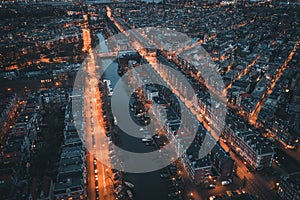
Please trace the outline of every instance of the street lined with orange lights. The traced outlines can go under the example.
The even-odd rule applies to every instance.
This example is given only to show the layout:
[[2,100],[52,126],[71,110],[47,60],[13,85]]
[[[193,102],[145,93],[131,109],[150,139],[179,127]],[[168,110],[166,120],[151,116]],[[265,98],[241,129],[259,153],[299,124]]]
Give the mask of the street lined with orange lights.
[[260,57],[258,54],[245,68],[244,70],[243,70],[233,79],[232,80],[226,87],[223,91],[223,95],[225,96],[227,92],[232,86],[233,82],[240,79],[243,75],[247,74],[251,68],[252,67],[253,67],[256,62]]
[[[83,50],[88,51],[89,56],[86,60],[85,70],[88,74],[85,78],[84,103],[84,113],[83,113],[85,121],[86,145],[88,146],[87,161],[88,161],[87,168],[89,184],[89,188],[88,189],[89,193],[88,198],[92,200],[99,199],[105,199],[110,200],[115,198],[113,192],[112,194],[113,182],[111,181],[107,181],[108,177],[112,177],[112,173],[110,169],[97,159],[104,160],[108,160],[108,147],[104,141],[106,140],[103,116],[101,104],[101,95],[100,91],[98,87],[98,80],[96,72],[96,67],[94,53],[91,46],[91,34],[89,28],[83,28],[83,37],[84,43]],[[85,20],[87,20],[87,16],[85,16]]]
[[267,88],[266,92],[265,92],[260,100],[256,105],[249,118],[249,122],[254,125],[256,124],[259,112],[260,112],[261,106],[263,106],[269,94],[270,95],[272,93],[274,86],[275,88],[276,83],[282,75],[285,69],[287,68],[288,64],[291,60],[300,43],[300,40],[298,40],[295,44],[289,55],[284,62],[282,66],[278,68],[278,71],[274,78],[271,81]]

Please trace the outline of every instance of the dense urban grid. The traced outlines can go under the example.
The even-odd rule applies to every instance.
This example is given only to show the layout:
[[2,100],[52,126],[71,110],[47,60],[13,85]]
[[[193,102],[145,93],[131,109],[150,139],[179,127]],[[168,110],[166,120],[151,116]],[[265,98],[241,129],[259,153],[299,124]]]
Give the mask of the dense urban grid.
[[[0,199],[17,200],[87,199],[92,200],[134,199],[139,200],[265,199],[276,199],[295,200],[300,199],[300,81],[300,3],[296,1],[228,1],[216,0],[192,1],[186,0],[138,1],[17,1],[0,1]],[[126,167],[121,153],[115,146],[137,153],[156,151],[161,152],[159,160],[167,160],[171,155],[161,151],[180,136],[180,144],[174,148],[178,158],[162,169],[145,173],[132,173],[118,169]],[[132,137],[119,127],[123,119],[113,115],[111,106],[114,87],[126,73],[129,87],[144,85],[134,90],[128,105],[121,105],[128,110],[133,121],[140,126],[141,139]],[[148,27],[158,28],[186,34],[192,42],[179,44],[181,48],[172,51],[162,48],[180,42],[156,31]],[[222,79],[222,83],[211,78],[208,84],[202,76],[206,72],[197,70],[197,64],[213,67]],[[172,76],[171,69],[178,71],[185,77],[196,93],[188,101],[185,97],[190,92],[177,77]],[[212,95],[219,97],[227,107],[225,114],[211,110],[213,102]],[[200,158],[199,152],[207,136],[216,143],[208,154]],[[81,69],[87,74],[82,91],[73,87],[76,76]],[[133,29],[140,30],[131,32],[134,42],[125,37],[112,43],[108,42],[113,36]],[[193,130],[197,133],[185,153],[179,156],[180,145],[188,141]],[[199,55],[198,46],[204,47],[214,64],[207,64]],[[156,84],[145,84],[144,80],[149,80],[154,78],[166,84],[169,88]],[[120,167],[116,169],[101,162],[98,156]],[[147,127],[151,123],[163,128],[152,130]],[[96,75],[107,66],[102,78]],[[145,71],[138,70],[141,65],[148,65]],[[179,131],[183,121],[189,122]],[[101,143],[108,139],[107,147]],[[83,106],[79,109],[73,107],[78,104]],[[170,66],[169,71],[162,66]],[[225,118],[224,127],[220,125]],[[216,89],[222,87],[221,92]]]

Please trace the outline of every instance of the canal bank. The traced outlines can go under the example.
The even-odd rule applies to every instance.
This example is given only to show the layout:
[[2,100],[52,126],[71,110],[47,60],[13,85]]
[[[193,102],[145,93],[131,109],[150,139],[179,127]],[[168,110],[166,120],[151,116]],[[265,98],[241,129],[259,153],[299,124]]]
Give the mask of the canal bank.
[[[168,196],[168,186],[165,180],[160,177],[160,170],[152,172],[146,173],[123,173],[123,180],[132,182],[135,186],[132,191],[133,193],[134,199],[141,200],[151,200],[155,199],[164,200],[171,199]],[[118,142],[119,147],[126,150],[134,152],[147,152],[155,150],[155,147],[151,146],[147,146],[138,138],[131,137],[116,126],[112,124],[112,132],[114,132]],[[120,79],[118,72],[118,63],[111,59],[101,59],[101,66],[108,66],[105,71],[103,75],[102,79],[106,79],[110,80],[112,89]],[[99,52],[107,52],[107,47],[104,42],[105,39],[101,33],[97,34],[100,43],[99,48]],[[107,107],[107,111],[111,113],[110,105],[106,105]],[[113,121],[113,119],[108,119],[109,122]],[[125,105],[129,110],[129,105]],[[120,120],[122,120],[122,116],[119,116]],[[125,85],[122,86],[125,87]]]

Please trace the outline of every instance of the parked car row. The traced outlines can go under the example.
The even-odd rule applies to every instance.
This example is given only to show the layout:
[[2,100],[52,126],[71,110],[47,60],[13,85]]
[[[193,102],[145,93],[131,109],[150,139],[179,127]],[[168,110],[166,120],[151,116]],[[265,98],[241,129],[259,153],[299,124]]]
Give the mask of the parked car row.
[[96,199],[98,200],[100,198],[99,193],[99,187],[98,182],[99,184],[98,180],[99,182],[98,177],[98,173],[97,164],[97,160],[95,157],[93,160],[94,171],[95,181],[95,187]]
[[173,200],[177,199],[179,200],[183,199],[184,191],[184,185],[180,175],[178,174],[176,166],[173,164],[172,164],[167,167],[161,170],[161,178],[165,179],[168,185],[168,191],[169,189],[168,197]]

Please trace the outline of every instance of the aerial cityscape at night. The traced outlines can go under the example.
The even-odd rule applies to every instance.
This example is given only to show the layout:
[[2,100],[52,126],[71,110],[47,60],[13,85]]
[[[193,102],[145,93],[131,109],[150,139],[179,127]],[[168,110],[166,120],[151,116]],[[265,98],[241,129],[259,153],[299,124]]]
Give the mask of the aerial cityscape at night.
[[103,0],[1,0],[0,6],[0,200],[226,200],[300,200],[300,0]]

